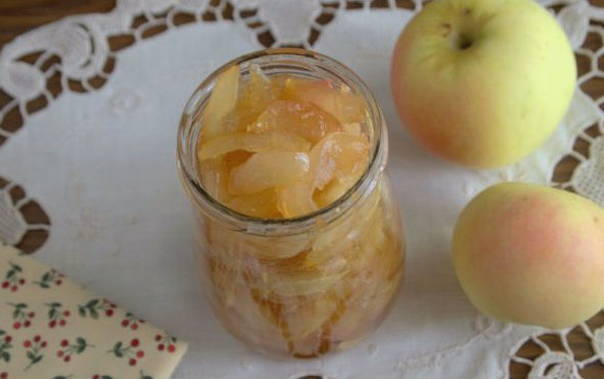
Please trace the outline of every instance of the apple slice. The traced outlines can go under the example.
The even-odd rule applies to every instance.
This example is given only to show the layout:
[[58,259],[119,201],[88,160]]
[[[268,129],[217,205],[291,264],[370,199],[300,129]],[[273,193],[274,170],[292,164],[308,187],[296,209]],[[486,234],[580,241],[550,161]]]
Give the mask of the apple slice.
[[240,213],[250,216],[264,218],[279,218],[282,216],[276,206],[277,202],[277,196],[274,189],[268,189],[258,193],[247,195],[237,196],[230,199],[227,204],[230,208]]
[[355,184],[358,178],[350,176],[346,176],[348,177],[335,178],[330,182],[325,187],[322,191],[317,191],[313,198],[319,207],[324,207],[332,203],[341,197]]
[[259,192],[272,187],[277,187],[286,186],[307,174],[309,169],[309,158],[307,154],[302,152],[292,152],[268,151],[255,154],[241,165],[232,169],[229,178],[229,192],[233,195],[245,195]]
[[336,311],[337,303],[329,296],[322,294],[317,294],[319,295],[307,297],[308,301],[303,301],[299,300],[284,304],[283,318],[287,321],[292,339],[299,340],[304,338],[313,333],[321,333],[322,326],[326,323],[332,314]]
[[299,135],[314,144],[326,135],[341,130],[339,122],[332,116],[311,103],[280,100],[274,102],[260,115],[255,123],[251,124],[247,127],[247,131],[251,133],[264,133],[275,130],[287,131]]
[[299,271],[284,273],[267,273],[266,279],[257,283],[260,290],[265,293],[269,294],[273,294],[277,297],[283,297],[285,298],[299,296],[308,296],[323,293],[332,288],[345,273],[344,271],[326,273],[319,270],[309,272]]
[[313,192],[311,183],[307,177],[305,177],[289,186],[277,189],[278,198],[278,202],[277,206],[279,210],[285,218],[292,218],[315,212],[318,208],[311,197]]
[[211,138],[217,135],[221,134],[222,124],[223,119],[233,110],[237,102],[239,83],[239,75],[240,71],[238,66],[233,66],[219,75],[217,79],[207,104],[203,112],[201,120],[203,124],[202,133],[203,138]]
[[351,123],[343,124],[342,127],[343,131],[344,131],[351,134],[361,134],[362,132],[362,128],[361,124],[357,122],[355,122]]
[[352,123],[359,123],[366,120],[366,104],[362,97],[351,92],[350,88],[346,87],[339,89],[334,87],[330,80],[313,80],[294,78],[290,78],[286,81],[283,96],[286,99],[308,102],[312,103],[334,116],[341,124]]
[[329,183],[337,179],[339,183],[321,196],[321,207],[329,205],[347,191],[358,179],[367,165],[369,145],[366,136],[342,132],[336,132],[328,135],[313,147],[309,154],[310,160],[310,166],[308,174],[299,181],[278,190],[278,208],[285,217],[298,217],[316,211],[319,207],[313,198],[316,189],[322,190]]
[[222,159],[226,170],[229,171],[235,167],[239,166],[249,159],[254,153],[243,150],[234,150],[222,155]]
[[240,95],[237,107],[237,115],[238,131],[243,131],[247,125],[254,122],[261,113],[273,102],[277,100],[280,90],[273,83],[270,79],[265,76],[259,66],[254,64],[250,68],[250,72],[249,79],[241,85]]
[[224,201],[227,196],[227,181],[228,175],[223,161],[218,159],[209,159],[199,163],[199,167],[200,175],[203,187],[213,198],[219,201]]
[[238,150],[242,150],[250,152],[261,152],[273,150],[281,151],[302,152],[307,152],[310,148],[310,143],[303,138],[293,133],[276,131],[263,134],[237,133],[217,137],[205,143],[202,143],[198,151],[198,159],[202,160],[215,158],[232,151]]
[[313,147],[310,153],[311,165],[310,170],[310,174],[313,178],[313,189],[317,189],[321,190],[335,177],[341,178],[343,177],[358,176],[367,165],[369,146],[366,136],[362,135],[342,132],[337,132],[328,135]]

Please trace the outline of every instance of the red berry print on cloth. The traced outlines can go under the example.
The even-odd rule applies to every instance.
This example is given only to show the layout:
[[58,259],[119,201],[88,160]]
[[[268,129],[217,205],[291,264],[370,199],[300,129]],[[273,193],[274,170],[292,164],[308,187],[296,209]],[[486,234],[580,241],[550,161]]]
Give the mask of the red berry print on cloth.
[[[114,377],[107,375],[96,374],[92,376],[91,379],[114,379]],[[148,375],[147,375],[141,370],[139,373],[139,379],[154,379],[152,376]],[[59,377],[59,379],[64,379],[64,377]],[[54,378],[52,379],[56,379],[58,378]]]
[[31,339],[27,339],[23,342],[23,346],[26,350],[26,356],[30,363],[25,369],[26,371],[34,365],[39,363],[43,359],[44,355],[42,351],[47,347],[47,341],[43,340],[38,334]]
[[139,328],[139,324],[141,324],[145,323],[145,320],[138,318],[131,313],[129,312],[127,313],[126,313],[124,318],[121,322],[121,326],[124,328],[129,328],[132,330],[136,330]]
[[[13,347],[12,343],[12,338],[5,330],[0,330],[0,363],[3,362],[9,363],[11,359],[11,355],[10,351]],[[2,379],[2,376],[0,376],[0,379]]]
[[20,266],[13,263],[9,261],[10,268],[6,273],[3,281],[1,282],[0,287],[3,290],[7,290],[13,292],[19,291],[19,288],[26,284],[26,280],[23,274],[23,270]]
[[24,303],[19,303],[15,304],[11,303],[7,303],[14,308],[12,315],[13,321],[13,326],[12,324],[13,329],[17,330],[21,328],[28,328],[32,325],[32,321],[35,316],[35,312],[27,311],[28,305]]
[[158,351],[164,352],[173,353],[176,351],[176,346],[177,338],[166,335],[157,334],[155,337],[155,341],[158,343],[156,347]]
[[54,269],[50,269],[49,271],[45,272],[42,276],[39,281],[35,281],[32,283],[36,284],[42,288],[47,289],[51,288],[53,286],[61,286],[63,282],[64,275]]
[[105,299],[99,298],[97,299],[92,299],[86,303],[78,306],[78,312],[81,317],[90,317],[94,319],[98,319],[101,314],[107,317],[112,317],[115,313],[116,305]]
[[134,338],[127,344],[120,341],[115,344],[112,350],[109,351],[109,353],[113,353],[117,358],[127,358],[129,366],[135,366],[138,362],[140,360],[144,358],[145,354],[144,350],[139,348],[140,342],[138,338]]
[[8,373],[6,372],[0,372],[0,379],[8,379],[9,377],[8,378]]
[[48,316],[48,324],[49,328],[62,327],[66,326],[68,318],[71,316],[71,312],[68,310],[64,310],[62,304],[58,302],[54,302],[52,303],[48,303],[45,305],[49,307]]
[[82,337],[78,337],[72,342],[67,339],[63,339],[60,343],[60,347],[56,354],[58,358],[62,360],[66,363],[71,362],[71,356],[75,354],[79,355],[85,352],[87,348],[91,348],[95,345],[88,344],[86,340]]

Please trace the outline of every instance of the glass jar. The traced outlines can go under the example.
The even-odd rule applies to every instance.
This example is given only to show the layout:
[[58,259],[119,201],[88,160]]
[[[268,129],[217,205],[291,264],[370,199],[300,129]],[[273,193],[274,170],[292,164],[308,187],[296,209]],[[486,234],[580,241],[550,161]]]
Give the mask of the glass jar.
[[[384,172],[388,148],[387,130],[381,110],[366,86],[357,75],[339,62],[318,53],[300,49],[269,49],[242,56],[226,64],[213,73],[197,88],[185,107],[178,134],[178,168],[183,185],[194,207],[197,218],[198,255],[207,292],[216,316],[231,333],[260,351],[308,359],[351,345],[377,327],[385,316],[397,292],[404,268],[404,245],[397,204],[392,197],[388,178]],[[292,219],[263,219],[247,216],[229,209],[213,198],[201,185],[196,154],[201,128],[200,116],[219,74],[238,64],[244,81],[252,64],[258,65],[266,75],[290,75],[305,78],[328,79],[362,96],[367,105],[366,121],[360,126],[371,142],[369,165],[362,176],[348,191],[332,204],[311,214]]]

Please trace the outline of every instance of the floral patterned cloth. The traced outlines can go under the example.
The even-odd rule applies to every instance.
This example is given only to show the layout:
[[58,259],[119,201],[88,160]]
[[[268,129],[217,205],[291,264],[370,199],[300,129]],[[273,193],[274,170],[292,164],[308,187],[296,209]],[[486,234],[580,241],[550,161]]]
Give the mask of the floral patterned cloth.
[[169,378],[171,374],[187,350],[187,345],[117,306],[108,300],[94,295],[66,278],[59,272],[46,266],[8,246],[0,245],[0,379],[156,379]]

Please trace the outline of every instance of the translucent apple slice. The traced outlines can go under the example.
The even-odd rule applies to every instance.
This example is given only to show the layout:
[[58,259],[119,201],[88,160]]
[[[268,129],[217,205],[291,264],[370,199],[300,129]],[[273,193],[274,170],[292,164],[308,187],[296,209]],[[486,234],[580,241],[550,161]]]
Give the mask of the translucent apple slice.
[[335,285],[344,273],[343,272],[326,275],[325,273],[319,272],[311,274],[305,273],[293,272],[284,274],[274,274],[270,273],[266,275],[263,281],[258,283],[259,287],[263,293],[271,294],[282,297],[305,296],[322,293],[327,291]]
[[285,86],[286,80],[288,79],[288,75],[276,74],[278,75],[272,75],[270,78],[273,93],[275,94],[278,99],[282,99],[283,93]]
[[286,259],[292,259],[307,250],[311,242],[308,236],[303,234],[299,234],[285,237],[248,236],[241,239],[241,249],[250,252],[250,255],[263,261],[280,261]]
[[272,188],[255,194],[238,196],[232,198],[227,202],[228,207],[238,212],[249,216],[261,218],[267,218],[271,219],[280,218],[281,214],[277,208],[277,196],[275,190]]
[[342,127],[343,131],[352,134],[361,134],[362,132],[362,127],[360,123],[358,122],[354,122],[352,123],[347,123],[342,125]]
[[298,217],[315,211],[319,208],[313,198],[316,189],[320,190],[336,178],[342,182],[341,186],[331,189],[326,195],[322,196],[322,201],[321,207],[326,206],[350,188],[362,173],[367,164],[369,146],[365,135],[352,134],[343,132],[336,132],[328,135],[313,147],[310,153],[310,170],[306,177],[290,186],[278,189],[278,195],[279,201],[278,208],[285,217]]
[[379,189],[352,210],[353,214],[343,218],[331,225],[324,232],[317,235],[313,243],[312,248],[306,257],[307,263],[325,265],[326,261],[333,259],[334,255],[344,255],[362,253],[359,247],[362,240],[369,238],[368,232],[375,217],[380,216],[379,209],[380,192]]
[[229,171],[235,167],[239,166],[247,161],[254,153],[243,150],[234,150],[222,155],[222,159],[226,170]]
[[284,307],[283,317],[287,322],[289,326],[289,330],[294,340],[299,340],[309,335],[314,332],[320,332],[324,323],[326,323],[337,307],[337,302],[327,296],[321,294],[317,296],[310,297],[308,301],[303,302],[300,300],[292,303],[292,305]]
[[219,201],[224,201],[227,197],[227,181],[228,175],[223,162],[218,159],[209,159],[199,163],[199,170],[203,188],[215,199]]
[[203,112],[202,117],[202,121],[203,125],[202,134],[204,138],[211,138],[221,133],[223,120],[234,108],[237,102],[239,82],[239,75],[240,71],[238,66],[233,66],[219,75],[209,98],[208,103]]
[[244,195],[259,192],[272,187],[282,187],[294,182],[308,173],[309,167],[309,159],[307,154],[302,152],[290,152],[269,151],[265,152],[256,153],[243,164],[231,170],[229,178],[229,192],[233,195]]
[[253,133],[264,133],[276,130],[286,131],[297,134],[314,144],[326,135],[341,130],[339,122],[332,116],[311,103],[279,100],[271,104],[258,118],[255,123],[251,124],[247,127],[247,131]]
[[293,100],[309,102],[314,104],[332,115],[343,124],[363,122],[366,118],[366,104],[362,97],[356,94],[352,93],[348,87],[337,88],[328,80],[312,80],[296,78],[290,78],[286,81],[283,93],[283,98]]
[[208,142],[202,143],[198,151],[198,159],[202,160],[214,158],[226,153],[237,150],[242,150],[250,152],[263,152],[272,150],[298,152],[307,152],[310,148],[310,143],[305,139],[293,133],[276,131],[272,131],[264,134],[235,133],[217,137],[210,140]]
[[337,132],[328,135],[313,147],[310,153],[311,165],[310,174],[313,178],[313,188],[321,190],[335,177],[342,178],[360,175],[367,164],[369,145],[367,139],[364,135],[354,134],[343,132]]
[[369,151],[369,143],[367,137],[364,135],[345,133],[335,133],[329,137],[333,139],[333,144],[330,152],[336,161],[336,165],[335,176],[339,178],[350,176],[356,176],[361,175],[368,165]]
[[250,68],[249,80],[247,82],[243,87],[240,103],[243,107],[244,105],[258,110],[258,115],[263,110],[258,108],[263,104],[267,105],[277,99],[277,95],[270,80],[266,77],[258,65],[253,64]]
[[287,351],[287,347],[284,341],[276,337],[281,335],[278,325],[268,318],[261,307],[254,300],[250,294],[250,289],[245,285],[238,285],[235,289],[236,293],[234,305],[226,303],[222,298],[222,294],[218,292],[215,296],[216,302],[215,309],[218,314],[220,321],[227,321],[227,328],[239,338],[246,340],[253,338],[255,343],[265,349],[273,350],[277,352],[282,351]]
[[332,203],[344,195],[356,182],[358,178],[351,176],[345,176],[347,177],[335,178],[325,186],[323,190],[315,192],[314,197],[313,197],[316,203],[319,207],[324,207]]
[[309,178],[305,178],[296,182],[289,186],[277,189],[278,199],[278,208],[283,216],[286,218],[293,218],[314,212],[319,209],[312,199],[312,186]]
[[210,288],[213,294],[212,298],[215,309],[221,316],[221,320],[226,321],[235,333],[239,332],[242,328],[255,332],[259,335],[268,335],[270,336],[279,335],[279,330],[274,323],[267,320],[258,305],[252,298],[248,284],[242,278],[242,271],[223,270],[222,265],[209,264],[217,268],[210,268],[208,276],[213,284]]
[[256,120],[259,115],[273,102],[277,100],[280,90],[275,86],[271,80],[264,75],[258,65],[251,65],[250,70],[249,79],[241,85],[239,100],[237,104],[238,122],[238,131],[245,130],[245,127]]

